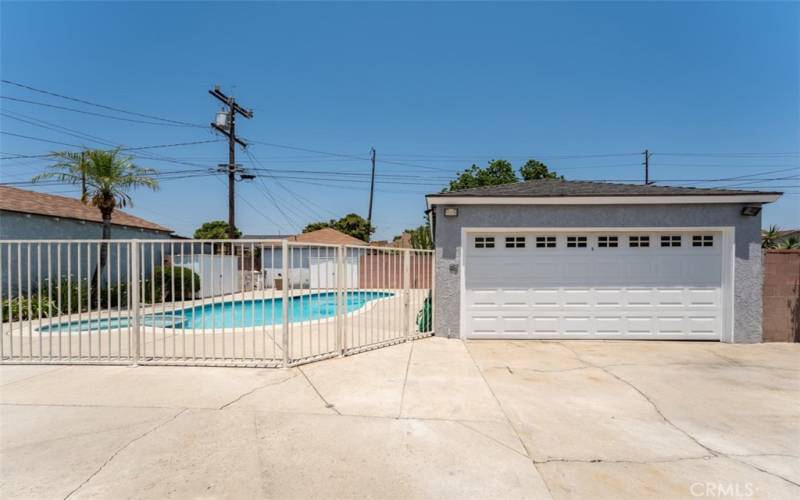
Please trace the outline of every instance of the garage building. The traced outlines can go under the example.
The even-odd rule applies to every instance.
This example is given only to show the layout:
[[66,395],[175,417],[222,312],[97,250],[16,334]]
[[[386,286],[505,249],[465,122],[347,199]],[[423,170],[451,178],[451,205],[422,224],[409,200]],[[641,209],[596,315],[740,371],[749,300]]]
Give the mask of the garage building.
[[427,195],[427,204],[432,213],[436,254],[435,305],[435,330],[438,335],[476,339],[652,339],[719,340],[729,342],[761,342],[762,282],[760,237],[762,204],[775,201],[781,193],[552,180],[539,180]]

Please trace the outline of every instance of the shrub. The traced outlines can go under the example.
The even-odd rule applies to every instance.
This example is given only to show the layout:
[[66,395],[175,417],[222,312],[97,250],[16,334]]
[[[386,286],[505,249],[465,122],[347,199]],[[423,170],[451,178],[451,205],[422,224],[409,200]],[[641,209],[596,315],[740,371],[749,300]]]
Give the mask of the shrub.
[[420,333],[426,333],[432,331],[432,306],[431,297],[429,294],[424,301],[422,309],[418,312],[417,317],[417,326]]
[[10,302],[10,317],[9,314],[9,299],[2,300],[2,322],[11,321],[34,319],[38,318],[41,310],[41,317],[45,318],[58,313],[57,309],[54,303],[49,300],[45,295],[39,294],[35,294],[30,297],[30,302],[27,296],[20,296],[12,298]]
[[[188,268],[184,267],[156,267],[151,278],[146,279],[144,283],[144,298],[147,303],[162,302],[162,293],[163,291],[163,302],[170,302],[191,299],[195,293],[199,291],[201,285],[199,275]],[[174,298],[172,295],[172,282],[174,278]],[[162,291],[162,280],[164,287]]]

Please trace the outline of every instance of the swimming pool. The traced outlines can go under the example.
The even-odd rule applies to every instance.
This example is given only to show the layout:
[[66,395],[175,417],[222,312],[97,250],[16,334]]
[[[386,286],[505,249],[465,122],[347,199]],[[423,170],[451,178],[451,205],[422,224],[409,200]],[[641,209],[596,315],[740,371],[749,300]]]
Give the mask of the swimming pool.
[[[268,299],[238,300],[203,304],[193,308],[143,315],[139,324],[145,327],[150,326],[165,328],[198,329],[210,329],[252,327],[277,324],[282,324],[283,298],[269,298]],[[336,315],[336,292],[322,292],[290,297],[288,306],[289,322],[297,322],[330,318]],[[76,321],[50,325],[41,327],[40,332],[67,332],[94,331],[119,328],[127,328],[130,324],[130,317]],[[360,309],[371,301],[394,296],[392,292],[362,291],[347,291],[346,296],[345,311],[350,312]]]

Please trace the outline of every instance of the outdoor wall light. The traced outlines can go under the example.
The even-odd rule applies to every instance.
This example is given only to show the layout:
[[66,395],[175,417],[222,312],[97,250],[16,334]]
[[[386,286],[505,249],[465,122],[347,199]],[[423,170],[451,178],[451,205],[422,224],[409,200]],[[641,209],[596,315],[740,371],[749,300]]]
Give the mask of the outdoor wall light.
[[762,208],[761,206],[744,206],[741,211],[741,215],[746,216],[756,216],[761,212]]
[[458,208],[445,208],[444,213],[445,217],[454,217],[458,216]]

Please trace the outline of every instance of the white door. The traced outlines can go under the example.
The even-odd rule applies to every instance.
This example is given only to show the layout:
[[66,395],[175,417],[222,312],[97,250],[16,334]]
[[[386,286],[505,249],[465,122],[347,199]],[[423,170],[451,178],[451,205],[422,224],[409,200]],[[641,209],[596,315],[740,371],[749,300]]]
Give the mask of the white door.
[[608,231],[566,233],[562,232],[468,233],[462,246],[465,253],[462,333],[469,338],[720,339],[723,321],[722,258],[722,233],[710,231],[664,231],[630,232]]

